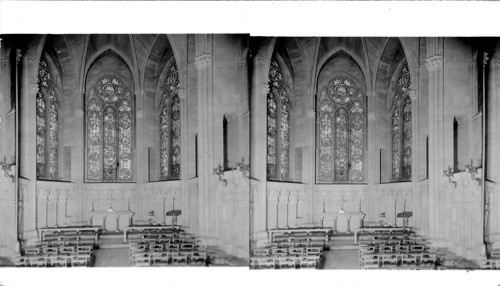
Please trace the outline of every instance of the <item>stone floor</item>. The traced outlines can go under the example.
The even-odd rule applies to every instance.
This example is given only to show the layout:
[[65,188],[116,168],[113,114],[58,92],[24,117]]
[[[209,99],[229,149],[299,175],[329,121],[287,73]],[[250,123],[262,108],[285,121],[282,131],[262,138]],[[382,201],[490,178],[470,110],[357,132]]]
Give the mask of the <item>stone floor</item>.
[[95,263],[95,267],[126,267],[130,265],[128,254],[128,249],[124,248],[111,248],[109,249],[97,249],[95,252],[96,258]]
[[329,243],[330,250],[325,252],[325,263],[323,269],[360,269],[359,265],[358,252],[358,246],[353,245],[353,238],[342,238],[338,237],[332,239]]

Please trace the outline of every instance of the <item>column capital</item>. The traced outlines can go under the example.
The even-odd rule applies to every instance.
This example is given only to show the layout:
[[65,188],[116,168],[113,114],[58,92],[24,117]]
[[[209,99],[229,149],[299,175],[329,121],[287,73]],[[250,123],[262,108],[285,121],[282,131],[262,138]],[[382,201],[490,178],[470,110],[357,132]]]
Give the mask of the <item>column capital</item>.
[[472,70],[476,67],[476,59],[474,58],[470,58],[472,59],[467,60],[467,64],[469,69]]
[[194,65],[197,71],[201,71],[208,68],[208,67],[211,63],[211,54],[206,53],[194,58]]
[[486,52],[483,52],[483,67],[486,67],[490,58],[487,56],[490,55]]
[[185,99],[187,94],[186,89],[184,88],[179,88],[178,91],[178,95],[180,99]]
[[269,94],[270,88],[268,83],[264,83],[266,84],[261,84],[260,90],[261,94],[267,96],[268,92]]
[[375,114],[376,113],[372,110],[369,110],[368,113],[368,119],[370,120],[374,120],[376,119]]
[[84,109],[82,108],[77,108],[75,112],[76,114],[76,116],[81,117],[83,117],[84,113]]
[[442,56],[440,55],[435,55],[426,59],[426,67],[429,72],[435,71],[440,69],[441,68],[442,60]]
[[8,57],[5,56],[1,58],[1,61],[2,65],[6,65],[8,60]]
[[26,54],[25,56],[25,60],[28,65],[30,65],[34,62],[33,59],[30,54]]
[[314,108],[310,108],[308,111],[308,115],[309,117],[314,118],[316,115],[316,110]]
[[39,85],[36,83],[31,83],[30,86],[30,90],[33,95],[37,94],[39,91]]
[[20,63],[19,62],[21,59],[22,55],[22,51],[19,49],[17,49],[16,52],[16,63]]
[[263,64],[265,60],[264,59],[261,55],[260,55],[255,58],[255,59],[258,64]]
[[416,101],[418,97],[418,93],[417,90],[410,90],[409,92],[409,96],[412,101]]
[[136,113],[137,118],[141,119],[144,118],[144,111],[142,109],[138,109],[137,108]]

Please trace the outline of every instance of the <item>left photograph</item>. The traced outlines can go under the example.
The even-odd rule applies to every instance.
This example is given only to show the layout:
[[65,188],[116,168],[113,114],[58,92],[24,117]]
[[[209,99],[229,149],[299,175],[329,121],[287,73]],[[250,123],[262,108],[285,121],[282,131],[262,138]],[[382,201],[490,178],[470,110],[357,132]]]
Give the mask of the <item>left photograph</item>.
[[202,34],[190,35],[143,34],[39,35],[0,35],[0,266],[17,267],[96,267],[249,266],[249,134],[250,130],[249,97],[249,35]]

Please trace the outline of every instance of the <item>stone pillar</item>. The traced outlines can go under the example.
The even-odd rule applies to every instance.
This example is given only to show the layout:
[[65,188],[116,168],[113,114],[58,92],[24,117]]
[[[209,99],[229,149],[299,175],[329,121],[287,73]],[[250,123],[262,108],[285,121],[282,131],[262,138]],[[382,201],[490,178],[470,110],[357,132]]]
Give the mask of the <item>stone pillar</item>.
[[375,91],[371,98],[372,98],[371,103],[367,104],[370,108],[367,115],[368,119],[368,126],[367,130],[368,136],[368,160],[367,164],[368,168],[365,168],[365,174],[368,174],[368,187],[367,202],[366,209],[360,209],[369,216],[370,220],[374,221],[378,218],[378,214],[376,214],[373,205],[375,200],[374,197],[374,186],[378,183],[375,170],[380,169],[380,163],[378,167],[377,164],[378,160],[375,159],[377,151],[375,141],[376,143],[376,122],[375,105],[375,101],[377,97]]
[[267,193],[266,189],[267,179],[267,165],[266,167],[267,149],[267,95],[269,91],[269,87],[267,82],[268,70],[264,60],[261,56],[254,59],[253,66],[251,105],[251,124],[250,139],[251,169],[250,174],[253,179],[251,182],[251,205],[250,205],[252,217],[251,234],[252,247],[256,247],[262,245],[267,239]]
[[[86,217],[84,213],[89,210],[85,209],[83,197],[83,184],[85,176],[84,143],[83,145],[84,139],[85,129],[84,116],[84,109],[81,107],[77,107],[75,111],[76,119],[75,117],[76,132],[74,133],[75,139],[75,145],[73,146],[71,168],[72,172],[71,176],[76,184],[76,190],[75,203],[78,208],[76,221],[79,222],[83,222],[85,217]],[[85,94],[83,92],[81,101],[82,107],[85,99]]]
[[194,64],[197,71],[198,79],[197,92],[198,90],[198,144],[199,166],[199,222],[201,239],[203,244],[212,245],[215,243],[215,228],[213,223],[215,219],[215,213],[211,207],[212,187],[211,179],[213,172],[214,165],[213,126],[213,80],[212,49],[212,35],[196,35],[196,56]]
[[[144,100],[144,94],[138,99],[136,109],[136,130],[139,132],[136,132],[136,161],[136,176],[135,197],[135,201],[137,208],[135,211],[139,220],[144,219],[143,206],[143,201],[142,196],[144,189],[144,183],[149,180],[148,166],[148,152],[147,148],[144,148],[145,129],[143,104]],[[130,196],[134,197],[134,193]]]
[[443,80],[443,65],[442,56],[437,53],[426,59],[426,66],[429,73],[429,195],[428,199],[429,207],[429,234],[431,242],[433,242],[435,246],[439,246],[439,241],[443,238],[442,234],[444,230],[439,227],[441,200],[443,170],[449,166],[444,166],[444,156],[443,152],[444,148],[444,103]]
[[[188,146],[190,146],[188,143],[189,130],[188,117],[188,112],[187,89],[183,87],[178,90],[178,94],[180,101],[181,115],[181,169],[180,173],[181,183],[180,201],[181,205],[181,209],[186,212],[182,214],[179,218],[178,224],[183,225],[188,225],[188,214],[187,210],[189,209],[188,180],[189,176],[188,172],[189,168]],[[184,74],[186,79],[180,81],[183,86],[187,85],[187,65],[185,68],[186,70]],[[165,216],[165,213],[162,215]]]
[[308,186],[308,191],[306,188],[306,193],[309,198],[306,200],[306,204],[307,208],[306,213],[310,213],[308,222],[306,217],[306,223],[311,226],[313,226],[318,222],[317,213],[317,207],[316,203],[317,199],[317,192],[315,187],[316,177],[315,178],[316,162],[315,160],[316,156],[316,119],[317,113],[315,107],[315,101],[317,93],[311,94],[312,101],[311,106],[314,106],[308,110],[308,116],[309,122],[308,121],[309,130],[308,128],[310,140],[309,158],[302,158],[303,165],[302,169],[303,175],[304,173],[303,179],[309,178],[305,182]]
[[[413,221],[412,226],[417,227],[422,219],[420,209],[417,208],[417,202],[419,199],[419,184],[418,184],[420,175],[419,172],[420,159],[421,155],[419,151],[419,137],[420,130],[419,125],[419,110],[418,93],[418,89],[414,89],[409,92],[409,96],[411,100],[412,108],[412,153],[411,157],[412,161],[411,177],[412,183],[412,209],[414,216],[411,221]],[[416,73],[417,77],[412,79],[412,85],[418,88],[418,68]]]

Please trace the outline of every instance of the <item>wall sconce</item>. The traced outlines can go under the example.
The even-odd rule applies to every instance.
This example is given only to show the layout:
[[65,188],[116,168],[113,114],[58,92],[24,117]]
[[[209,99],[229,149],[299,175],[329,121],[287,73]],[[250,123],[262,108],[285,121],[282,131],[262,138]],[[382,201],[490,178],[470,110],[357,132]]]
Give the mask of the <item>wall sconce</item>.
[[214,174],[218,175],[219,181],[223,182],[226,187],[227,185],[227,180],[223,178],[224,174],[224,170],[221,164],[219,164],[217,168],[214,168]]
[[11,171],[11,167],[15,165],[15,162],[9,163],[7,163],[7,160],[5,155],[4,158],[3,162],[0,162],[1,169],[5,172],[5,177],[10,178],[14,184],[15,181],[15,176],[8,173]]
[[482,178],[478,177],[478,171],[479,167],[474,167],[473,164],[473,159],[471,159],[470,162],[470,164],[466,164],[465,167],[466,171],[470,173],[471,175],[471,179],[477,181],[479,185],[480,183],[481,185],[481,179]]
[[449,183],[452,183],[456,189],[457,183],[457,182],[452,179],[454,176],[453,170],[452,170],[450,166],[448,166],[448,169],[443,170],[443,176],[444,176],[448,177]]
[[244,164],[244,158],[242,158],[242,161],[236,163],[237,168],[236,169],[242,172],[243,178],[248,178],[249,176],[249,170],[250,166],[249,164],[247,165]]

